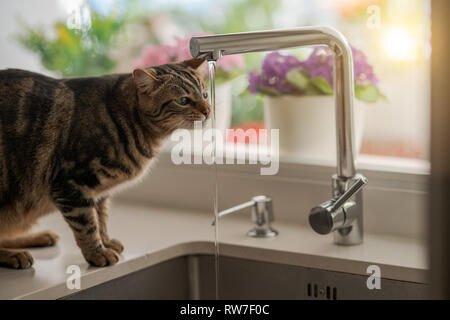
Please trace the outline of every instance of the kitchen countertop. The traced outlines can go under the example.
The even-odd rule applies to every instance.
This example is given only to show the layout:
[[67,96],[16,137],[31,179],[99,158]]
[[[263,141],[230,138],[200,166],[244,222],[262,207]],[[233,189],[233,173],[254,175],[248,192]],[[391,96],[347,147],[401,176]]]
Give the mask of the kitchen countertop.
[[[53,299],[60,298],[76,292],[67,288],[66,281],[71,274],[66,272],[69,265],[79,265],[81,272],[81,289],[85,289],[124,275],[179,256],[195,254],[214,254],[214,229],[211,225],[213,214],[202,213],[185,210],[138,206],[121,203],[113,203],[110,210],[109,233],[111,237],[119,239],[124,245],[125,249],[118,264],[110,267],[100,268],[88,266],[75,242],[72,233],[60,214],[56,213],[42,219],[34,230],[52,230],[59,234],[60,240],[55,247],[29,249],[35,260],[33,267],[25,270],[15,270],[0,267],[0,299]],[[331,235],[323,236],[316,234],[307,226],[290,222],[276,221],[272,226],[281,233],[275,238],[269,239],[250,238],[245,235],[252,225],[248,217],[233,215],[220,220],[219,233],[219,251],[221,255],[254,260],[286,264],[365,275],[368,266],[374,264],[380,266],[382,278],[423,283],[427,283],[427,246],[415,239],[370,234],[366,234],[364,244],[356,246],[338,246],[333,244]]]

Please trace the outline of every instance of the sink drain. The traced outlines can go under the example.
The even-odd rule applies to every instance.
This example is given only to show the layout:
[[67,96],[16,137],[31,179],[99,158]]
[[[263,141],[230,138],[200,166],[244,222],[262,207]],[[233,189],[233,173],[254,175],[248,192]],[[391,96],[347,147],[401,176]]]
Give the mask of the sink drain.
[[330,300],[337,300],[337,288],[328,286],[322,288],[317,284],[308,283],[307,286],[307,296],[313,298],[325,299]]

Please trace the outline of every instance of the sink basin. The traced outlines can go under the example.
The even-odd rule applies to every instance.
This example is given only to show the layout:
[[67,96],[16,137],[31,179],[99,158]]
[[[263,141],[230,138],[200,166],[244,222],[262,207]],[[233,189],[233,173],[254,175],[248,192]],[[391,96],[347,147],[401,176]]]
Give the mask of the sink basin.
[[[366,285],[367,276],[287,265],[283,264],[263,262],[222,256],[219,259],[219,291],[220,299],[327,299],[331,300],[350,299],[422,299],[427,298],[428,285],[424,284],[387,279],[381,279],[381,289],[369,290]],[[215,299],[215,268],[213,255],[189,255],[172,259],[109,281],[96,286],[79,291],[62,299],[211,299]]]

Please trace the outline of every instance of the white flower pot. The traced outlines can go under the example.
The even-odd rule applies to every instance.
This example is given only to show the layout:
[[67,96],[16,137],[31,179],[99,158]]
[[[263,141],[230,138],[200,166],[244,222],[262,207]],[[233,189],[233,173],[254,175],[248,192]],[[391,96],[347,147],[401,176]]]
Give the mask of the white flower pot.
[[[225,137],[225,130],[229,128],[231,122],[232,110],[232,87],[231,82],[226,82],[216,86],[215,92],[216,96],[215,97],[216,109],[215,113],[216,125],[215,127],[222,132],[223,137]],[[211,120],[212,116],[211,117],[207,122],[205,126],[207,128],[211,128],[212,122]]]
[[230,81],[225,83],[221,84],[216,87],[216,128],[222,131],[223,134],[225,134],[225,130],[229,127],[231,122],[232,108],[232,86]]
[[[279,129],[279,146],[280,156],[289,157],[296,157],[332,161],[336,159],[336,134],[334,96],[287,96],[273,97],[266,96],[264,100],[264,116],[267,129]],[[354,142],[355,152],[358,153],[362,142],[364,123],[364,114],[365,104],[355,99],[354,106],[355,141]]]

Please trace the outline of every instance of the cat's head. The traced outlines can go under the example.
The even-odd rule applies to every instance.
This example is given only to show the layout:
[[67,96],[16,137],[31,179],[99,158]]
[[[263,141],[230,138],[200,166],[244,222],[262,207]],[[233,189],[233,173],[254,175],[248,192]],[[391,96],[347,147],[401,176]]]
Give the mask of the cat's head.
[[208,99],[208,93],[207,88],[198,69],[204,61],[203,59],[192,59],[177,63],[166,64],[140,69],[133,70],[133,76],[137,89],[139,97],[139,105],[143,114],[151,120],[153,124],[168,132],[182,128],[191,129],[194,125],[194,121],[200,121],[204,122],[209,116],[211,108]]

